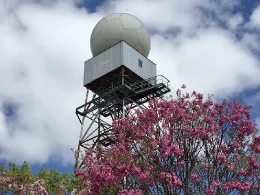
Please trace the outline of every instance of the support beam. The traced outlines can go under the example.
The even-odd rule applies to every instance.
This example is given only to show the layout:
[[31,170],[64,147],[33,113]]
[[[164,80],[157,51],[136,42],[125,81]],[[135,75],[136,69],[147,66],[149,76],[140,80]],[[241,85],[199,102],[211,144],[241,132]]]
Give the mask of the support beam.
[[[84,155],[79,152],[83,150],[93,149],[99,145],[102,145],[106,147],[113,143],[115,141],[110,137],[115,134],[112,130],[112,125],[107,119],[114,120],[124,117],[126,117],[129,113],[126,112],[126,106],[128,106],[132,109],[138,107],[142,107],[146,108],[144,104],[145,103],[152,99],[160,96],[170,91],[169,85],[169,81],[163,76],[159,76],[145,80],[136,82],[128,82],[127,78],[125,74],[125,70],[123,67],[120,74],[121,74],[116,82],[111,82],[108,87],[109,82],[106,82],[107,87],[104,89],[100,88],[98,95],[94,93],[91,100],[82,105],[76,109],[76,114],[79,120],[82,125],[78,147],[78,149],[75,155],[76,157],[75,169],[78,168],[82,168],[83,165]],[[152,79],[156,81],[154,86],[152,86],[153,90],[151,90],[151,84],[149,83]],[[85,124],[85,119],[89,119],[90,123]],[[95,123],[97,127],[93,127]],[[85,130],[84,126],[88,126]],[[82,155],[80,160],[80,154]],[[140,94],[140,89],[142,91]]]

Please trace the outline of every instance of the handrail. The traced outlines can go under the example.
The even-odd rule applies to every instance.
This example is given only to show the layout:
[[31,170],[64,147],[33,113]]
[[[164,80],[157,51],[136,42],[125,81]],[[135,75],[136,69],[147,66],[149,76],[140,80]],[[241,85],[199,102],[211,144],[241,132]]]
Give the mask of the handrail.
[[[157,75],[159,76],[152,77],[145,80],[139,81],[132,84],[127,83],[129,82],[124,82],[131,88],[132,92],[136,94],[136,95],[143,92],[144,91],[149,90],[152,88],[158,88],[159,91],[162,87],[167,89],[170,90],[169,83],[170,81],[162,75]],[[94,103],[94,106],[89,109],[88,112],[91,111],[95,110],[98,106],[102,105],[103,106],[108,103],[107,98],[109,99],[113,98],[113,93],[119,89],[123,86],[121,82],[118,82],[117,84],[104,90],[102,94],[95,98],[91,101],[89,103],[91,102]],[[78,114],[78,112],[81,114],[78,110],[83,108],[86,105],[84,104],[76,109],[76,113]],[[150,82],[148,81],[153,81],[154,79],[155,83],[153,84]],[[98,105],[97,106],[95,102],[97,102]]]
[[[167,86],[168,87],[169,87],[169,83],[170,81],[162,75],[157,75],[157,76],[146,79],[147,80],[139,81],[135,82],[132,86],[131,84],[131,87],[134,88],[137,86],[142,88],[142,86],[147,86],[148,83],[149,85],[149,81],[153,81],[153,80],[155,81],[155,85],[163,83],[161,84],[163,84]],[[152,85],[151,82],[150,84]]]
[[[165,87],[169,87],[169,83],[170,81],[162,75],[156,75],[158,76],[148,78],[148,79],[140,81],[136,81],[136,82],[132,84],[129,82],[125,80],[125,83],[130,86],[130,87],[134,89],[137,88],[141,88],[141,89],[149,84],[154,85],[149,82],[154,80],[155,82],[154,86],[158,85],[159,84],[163,84],[167,86]],[[118,82],[118,83],[104,90],[100,96],[100,97],[104,97],[108,94],[109,94],[108,92],[115,90],[123,84],[120,82]]]

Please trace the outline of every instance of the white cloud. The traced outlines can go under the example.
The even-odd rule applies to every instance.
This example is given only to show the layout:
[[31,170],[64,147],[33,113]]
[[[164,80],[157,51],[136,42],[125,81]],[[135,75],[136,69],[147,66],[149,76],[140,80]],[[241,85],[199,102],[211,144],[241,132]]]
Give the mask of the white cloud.
[[245,45],[245,47],[247,47],[251,49],[253,51],[260,52],[260,35],[258,33],[254,32],[250,33],[244,33],[243,37],[241,41],[241,43]]
[[171,79],[171,84],[175,89],[183,83],[187,84],[189,88],[194,89],[207,94],[215,93],[219,95],[228,95],[260,82],[259,76],[260,72],[258,65],[259,63],[249,51],[245,49],[237,43],[229,32],[223,30],[213,29],[209,29],[197,34],[197,36],[183,40],[177,45],[172,44],[170,41],[158,36],[154,37],[152,44],[153,48],[151,56],[153,60],[157,63],[159,72]]
[[181,31],[186,31],[190,32],[197,31],[199,28],[209,26],[216,26],[220,25],[220,22],[229,22],[229,20],[233,20],[230,25],[234,25],[234,23],[239,23],[238,18],[230,18],[230,13],[231,9],[239,4],[239,1],[218,0],[220,1],[202,0],[181,0],[183,1],[175,0],[109,0],[97,10],[100,12],[106,14],[114,12],[125,12],[130,13],[140,18],[145,23],[148,28],[156,30],[160,32],[170,31],[173,29],[181,29]]
[[243,26],[246,31],[248,32],[243,33],[243,36],[241,42],[246,47],[250,48],[253,52],[259,53],[260,51],[260,31],[260,3],[253,11],[248,22]]
[[98,9],[101,12],[107,14],[113,12],[129,12],[138,17],[142,19],[142,20],[149,28],[153,28],[157,30],[162,31],[168,30],[172,28],[192,28],[200,24],[201,21],[200,14],[196,8],[200,5],[207,2],[207,0],[199,0],[181,1],[163,0],[159,1],[155,0],[126,0],[120,1],[109,1]]
[[[74,158],[69,149],[76,146],[79,133],[79,124],[75,115],[75,107],[84,102],[83,73],[83,65],[84,61],[91,57],[89,46],[89,39],[91,31],[95,24],[102,16],[95,14],[89,15],[83,10],[79,10],[68,4],[63,3],[44,7],[40,5],[32,4],[24,4],[17,7],[15,12],[21,23],[25,26],[25,30],[22,30],[14,19],[13,14],[5,15],[11,22],[1,24],[0,40],[3,44],[0,48],[0,59],[1,63],[0,72],[0,91],[1,103],[10,98],[20,106],[18,112],[19,118],[13,123],[17,124],[10,129],[2,121],[1,130],[6,129],[0,137],[0,145],[4,152],[0,154],[2,159],[37,162],[47,162],[49,155],[55,155],[62,154],[65,160],[71,160]],[[10,131],[14,132],[11,136]],[[4,7],[3,3],[0,7]]]
[[[83,62],[91,57],[89,42],[90,34],[95,24],[106,14],[115,11],[121,12],[128,8],[128,12],[140,17],[151,31],[160,32],[152,35],[152,49],[149,58],[157,64],[158,74],[162,74],[171,80],[172,89],[176,89],[183,83],[187,84],[189,89],[205,93],[216,93],[220,96],[227,96],[253,85],[257,85],[260,81],[259,74],[259,60],[251,53],[248,45],[237,41],[232,31],[224,30],[219,26],[219,22],[201,12],[201,8],[210,10],[221,15],[220,20],[227,22],[232,30],[242,23],[240,16],[229,17],[228,9],[235,5],[223,0],[216,4],[209,4],[210,0],[175,1],[171,0],[148,0],[108,1],[105,5],[99,8],[99,13],[91,14],[85,10],[76,8],[72,2],[76,1],[67,0],[43,5],[27,1],[9,1],[8,5],[0,2],[0,21],[0,63],[0,106],[7,101],[15,102],[19,107],[17,113],[18,117],[11,126],[6,123],[2,108],[0,114],[0,159],[45,163],[50,156],[59,156],[65,162],[72,162],[74,156],[69,149],[76,146],[80,130],[80,126],[74,113],[76,107],[83,103],[85,96],[85,91],[82,85],[83,75]],[[175,28],[180,29],[180,33],[171,33]]]
[[260,30],[260,5],[258,5],[254,10],[250,18],[250,25],[253,27],[259,28]]
[[243,24],[244,20],[244,19],[241,13],[238,13],[236,14],[232,16],[231,15],[227,23],[229,28],[232,30],[238,30],[236,29],[240,26],[239,25]]

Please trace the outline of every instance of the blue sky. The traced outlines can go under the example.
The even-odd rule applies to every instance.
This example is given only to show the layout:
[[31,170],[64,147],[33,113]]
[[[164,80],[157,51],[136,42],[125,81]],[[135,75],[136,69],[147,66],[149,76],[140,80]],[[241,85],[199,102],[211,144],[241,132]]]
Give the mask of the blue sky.
[[143,21],[152,35],[152,48],[149,58],[158,65],[158,74],[162,74],[170,79],[173,93],[183,83],[187,84],[188,88],[196,90],[205,94],[214,94],[217,99],[225,98],[237,99],[244,104],[252,105],[253,118],[260,124],[260,115],[258,111],[260,107],[260,97],[257,93],[260,78],[260,0],[239,1],[221,0],[217,1],[211,0],[162,0],[158,1],[136,0],[112,1],[88,0],[80,2],[75,0],[53,1],[43,4],[47,1],[11,0],[0,2],[0,42],[4,43],[0,48],[0,163],[6,165],[10,161],[21,163],[24,159],[32,164],[32,169],[35,174],[40,168],[55,169],[62,171],[73,171],[73,154],[70,149],[76,147],[79,134],[80,126],[74,113],[74,109],[83,103],[85,90],[82,85],[83,73],[83,62],[92,57],[89,46],[89,40],[92,29],[101,18],[110,13],[124,11],[137,16]]
[[90,12],[95,12],[97,7],[101,5],[104,1],[105,0],[98,0],[92,1],[90,0],[86,0],[84,1],[79,4],[79,7],[83,7],[87,8]]

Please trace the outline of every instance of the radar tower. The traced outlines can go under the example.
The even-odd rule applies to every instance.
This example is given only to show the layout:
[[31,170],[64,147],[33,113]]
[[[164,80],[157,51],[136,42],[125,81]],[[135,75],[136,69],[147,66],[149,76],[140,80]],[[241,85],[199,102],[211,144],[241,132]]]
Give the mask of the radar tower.
[[[107,16],[100,20],[92,31],[90,43],[93,57],[85,62],[84,71],[84,79],[83,86],[87,89],[85,103],[76,109],[76,114],[81,124],[81,129],[78,146],[76,153],[75,169],[84,169],[83,161],[86,150],[93,149],[99,145],[107,147],[115,142],[112,137],[113,134],[111,121],[128,116],[128,112],[126,106],[132,109],[139,107],[144,107],[144,104],[150,100],[162,96],[170,91],[169,80],[161,75],[156,75],[157,69],[156,64],[147,58],[150,50],[150,37],[148,32],[141,21],[132,15],[124,13],[115,13]],[[92,94],[90,99],[87,97]]]

